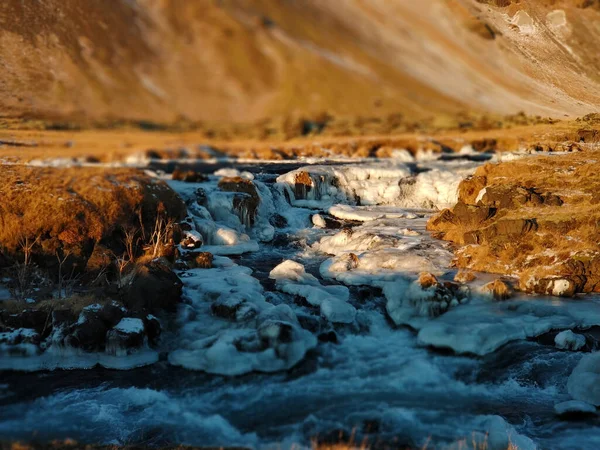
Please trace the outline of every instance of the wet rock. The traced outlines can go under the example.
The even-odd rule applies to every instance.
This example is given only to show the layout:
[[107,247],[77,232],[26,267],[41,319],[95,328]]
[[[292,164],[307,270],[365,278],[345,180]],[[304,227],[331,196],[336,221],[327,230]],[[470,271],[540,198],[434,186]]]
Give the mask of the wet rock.
[[269,219],[270,224],[274,227],[277,228],[285,228],[288,226],[288,222],[286,218],[279,214],[275,213]]
[[482,287],[482,292],[490,295],[493,299],[498,301],[510,299],[513,295],[513,290],[511,286],[506,282],[500,279],[498,279],[487,284]]
[[172,174],[172,179],[174,180],[192,183],[200,183],[208,181],[208,177],[204,174],[191,170],[187,170],[175,169]]
[[146,315],[143,319],[144,326],[144,330],[150,344],[156,345],[159,337],[162,331],[162,327],[160,322],[158,318],[152,315]]
[[128,317],[122,319],[118,324],[107,333],[106,338],[106,353],[115,356],[126,356],[143,347],[145,342],[145,329],[143,321],[138,318],[132,318]]
[[122,294],[123,300],[128,309],[135,311],[146,310],[150,312],[170,311],[174,311],[181,299],[182,289],[182,283],[178,276],[174,273],[170,267],[160,260],[155,260],[151,262],[137,267],[133,276],[124,290]]

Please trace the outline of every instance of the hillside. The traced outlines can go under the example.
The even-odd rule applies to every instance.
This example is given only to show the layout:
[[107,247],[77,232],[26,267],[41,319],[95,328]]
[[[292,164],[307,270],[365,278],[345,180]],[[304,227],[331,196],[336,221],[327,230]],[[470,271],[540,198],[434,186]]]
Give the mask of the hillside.
[[337,116],[381,116],[400,112],[415,119],[467,110],[507,114],[519,111],[553,117],[580,116],[594,111],[600,100],[600,57],[596,47],[600,37],[600,5],[590,0],[521,1],[429,0],[345,0],[338,2],[284,0],[114,0],[107,9],[102,2],[71,0],[4,0],[0,6],[0,64],[4,73],[0,80],[1,115],[5,117],[37,117],[74,120],[84,117],[97,121],[121,119],[172,122],[176,120],[246,122],[284,116],[315,115],[326,111]]

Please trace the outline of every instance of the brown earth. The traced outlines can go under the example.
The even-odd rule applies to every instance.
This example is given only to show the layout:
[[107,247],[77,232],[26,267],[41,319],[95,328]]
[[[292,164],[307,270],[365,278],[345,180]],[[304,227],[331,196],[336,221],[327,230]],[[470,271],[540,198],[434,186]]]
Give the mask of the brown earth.
[[20,0],[6,0],[0,3],[0,101],[3,117],[36,117],[54,121],[93,124],[129,120],[151,127],[153,123],[244,123],[268,120],[274,128],[297,129],[297,118],[312,119],[300,127],[313,128],[312,120],[327,114],[339,117],[393,118],[398,112],[417,121],[469,111],[509,114],[519,111],[553,117],[580,116],[596,110],[600,100],[600,60],[597,43],[600,39],[600,9],[597,2],[587,0],[503,1],[449,0],[410,1],[398,0],[349,0],[345,2],[252,0],[200,0],[186,3],[178,0],[114,0],[109,9],[101,2],[82,2],[78,0],[48,0],[33,3]]
[[429,220],[428,227],[436,236],[457,244],[454,263],[458,268],[517,276],[519,289],[530,292],[569,296],[579,292],[600,292],[600,251],[597,246],[600,241],[600,151],[585,152],[527,158],[516,161],[484,165],[473,176],[463,181],[459,188],[459,201],[453,208],[444,210]]

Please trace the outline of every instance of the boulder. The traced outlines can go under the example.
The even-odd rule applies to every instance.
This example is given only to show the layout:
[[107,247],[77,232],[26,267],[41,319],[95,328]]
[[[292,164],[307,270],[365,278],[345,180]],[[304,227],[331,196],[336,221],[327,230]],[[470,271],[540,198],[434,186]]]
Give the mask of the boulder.
[[175,311],[176,305],[180,302],[181,298],[183,284],[179,278],[167,264],[160,260],[154,260],[149,263],[137,267],[131,279],[122,292],[123,301],[127,308],[133,311],[140,311],[144,310],[155,313],[162,311]]

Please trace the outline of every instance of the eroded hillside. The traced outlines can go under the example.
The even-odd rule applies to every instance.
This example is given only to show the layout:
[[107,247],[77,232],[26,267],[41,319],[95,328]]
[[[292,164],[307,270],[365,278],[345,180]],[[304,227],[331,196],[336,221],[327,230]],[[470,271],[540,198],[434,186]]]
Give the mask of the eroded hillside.
[[416,0],[349,0],[344,2],[251,0],[199,0],[191,2],[172,0],[115,0],[109,9],[95,2],[83,4],[76,0],[46,0],[35,2],[5,0],[0,6],[0,63],[4,69],[0,87],[1,115],[96,120],[125,119],[171,122],[183,118],[195,121],[255,121],[270,117],[317,114],[326,111],[334,115],[379,116],[399,112],[417,118],[466,110],[511,113],[518,111],[557,117],[585,115],[600,101],[599,68],[600,11],[596,1],[534,1]]

